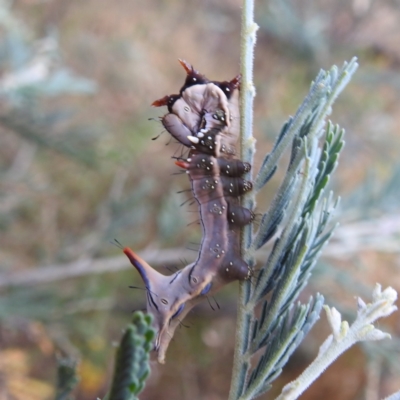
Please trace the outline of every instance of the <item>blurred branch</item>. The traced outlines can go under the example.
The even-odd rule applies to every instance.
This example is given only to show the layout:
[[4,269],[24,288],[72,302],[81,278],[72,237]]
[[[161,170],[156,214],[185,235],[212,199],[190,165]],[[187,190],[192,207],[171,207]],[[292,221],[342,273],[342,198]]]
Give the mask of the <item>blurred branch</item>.
[[[127,261],[126,256],[122,255],[115,257],[111,257],[100,259],[82,259],[71,263],[40,267],[32,271],[26,271],[16,272],[9,274],[4,274],[0,276],[0,287],[32,285],[46,283],[69,278],[74,278],[87,275],[114,272],[133,268]],[[193,251],[179,249],[158,250],[150,249],[140,252],[139,255],[153,264],[159,264],[162,260],[163,264],[181,263],[181,258],[188,258],[193,257]]]
[[[400,216],[383,216],[382,218],[349,224],[337,228],[334,237],[324,250],[323,257],[342,259],[353,256],[365,249],[383,252],[400,252],[397,238],[400,233]],[[87,258],[68,263],[54,265],[16,272],[0,274],[0,287],[19,286],[29,285],[29,286],[94,274],[110,273],[132,268],[124,255],[97,259]],[[153,265],[179,265],[184,258],[189,260],[193,258],[193,251],[180,248],[161,249],[148,248],[138,254]],[[256,253],[257,260],[263,261],[269,253],[268,249]]]
[[128,177],[128,172],[126,168],[121,167],[116,170],[107,197],[99,205],[94,228],[85,237],[81,238],[64,250],[64,253],[68,256],[76,254],[85,254],[87,258],[91,258],[99,249],[102,246],[110,233],[110,228],[115,217],[115,213],[114,211],[115,205],[120,203],[123,193],[125,184]]
[[25,142],[21,144],[21,145],[10,167],[5,174],[5,179],[12,181],[18,181],[22,179],[28,172],[36,154],[38,146],[29,142]]
[[341,258],[344,256],[360,252],[365,249],[386,252],[391,252],[395,253],[400,251],[398,237],[400,233],[400,215],[385,215],[380,218],[357,222],[347,224],[337,230],[333,240],[328,246],[324,254],[333,257]]
[[61,140],[53,140],[48,134],[49,130],[53,130],[54,126],[51,124],[45,123],[44,118],[37,116],[33,117],[27,109],[20,110],[15,110],[0,114],[0,126],[6,129],[13,131],[32,143],[54,150],[60,153],[84,163],[90,166],[94,165],[95,155],[92,148],[78,148],[80,147],[67,142],[61,138]]

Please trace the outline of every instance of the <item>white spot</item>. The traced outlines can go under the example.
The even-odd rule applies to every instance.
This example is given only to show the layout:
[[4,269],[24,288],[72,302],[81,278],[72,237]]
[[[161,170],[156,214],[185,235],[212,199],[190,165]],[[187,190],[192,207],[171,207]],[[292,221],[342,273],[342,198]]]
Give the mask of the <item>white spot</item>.
[[225,89],[227,90],[225,91],[230,92],[230,89],[228,88]]
[[201,131],[197,133],[197,137],[202,138],[204,137],[204,133],[202,133]]
[[193,159],[189,158],[188,157],[187,162],[191,162],[192,160]]
[[200,132],[205,133],[208,131],[206,128],[204,128],[200,130]]
[[210,136],[208,136],[208,139],[211,140],[213,138]]
[[195,83],[197,80],[197,79],[193,77],[192,79]]
[[199,139],[197,137],[191,136],[187,136],[188,140],[190,140],[192,143],[197,144],[199,143]]

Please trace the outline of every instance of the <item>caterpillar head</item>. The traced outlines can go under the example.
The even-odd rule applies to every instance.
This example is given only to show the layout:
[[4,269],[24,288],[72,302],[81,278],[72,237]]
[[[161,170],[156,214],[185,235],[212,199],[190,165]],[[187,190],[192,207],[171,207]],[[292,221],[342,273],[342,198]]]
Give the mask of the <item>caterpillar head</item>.
[[235,152],[234,148],[238,138],[240,126],[239,105],[239,92],[241,76],[237,76],[230,81],[211,81],[197,71],[186,61],[179,60],[187,74],[185,82],[181,88],[179,94],[169,95],[153,102],[152,105],[156,107],[167,106],[169,113],[160,119],[167,131],[184,146],[204,151],[203,147],[200,142],[204,136],[216,137],[215,141],[216,146],[208,147],[208,153],[220,156],[220,150],[229,156],[233,156]]

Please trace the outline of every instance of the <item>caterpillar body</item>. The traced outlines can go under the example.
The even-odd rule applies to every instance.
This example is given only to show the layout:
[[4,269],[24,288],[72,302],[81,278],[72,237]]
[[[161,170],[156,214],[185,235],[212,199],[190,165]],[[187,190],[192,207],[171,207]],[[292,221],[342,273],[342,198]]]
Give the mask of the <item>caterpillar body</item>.
[[177,326],[193,306],[228,283],[237,280],[248,279],[251,275],[251,270],[240,254],[240,227],[253,222],[254,216],[252,211],[241,206],[239,200],[240,196],[253,188],[251,183],[241,177],[251,169],[251,165],[235,158],[240,123],[239,104],[239,94],[240,76],[225,82],[210,81],[187,63],[180,60],[187,73],[186,81],[178,94],[166,96],[154,102],[153,106],[167,106],[169,112],[161,120],[167,131],[182,144],[190,149],[188,158],[176,161],[177,165],[186,170],[191,182],[192,192],[198,204],[203,236],[197,260],[171,275],[166,276],[156,271],[129,248],[125,248],[124,252],[142,277],[147,290],[147,311],[153,314],[155,327],[158,331],[155,346],[159,362],[164,362],[167,348]]

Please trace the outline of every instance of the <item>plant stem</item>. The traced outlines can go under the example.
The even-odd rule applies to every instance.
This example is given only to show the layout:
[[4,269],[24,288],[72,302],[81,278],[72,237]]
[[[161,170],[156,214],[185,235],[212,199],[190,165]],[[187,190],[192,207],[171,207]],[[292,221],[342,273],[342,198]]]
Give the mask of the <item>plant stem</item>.
[[[253,72],[254,50],[256,39],[256,33],[258,26],[254,21],[254,0],[243,0],[241,36],[241,72],[242,76],[240,109],[241,113],[241,159],[253,165],[253,161],[255,150],[255,140],[253,136],[253,102],[255,95],[255,88],[253,84]],[[248,371],[243,371],[243,365],[246,364],[242,357],[246,351],[249,328],[249,317],[251,314],[251,310],[246,309],[246,303],[251,289],[249,281],[242,281],[239,285],[238,311],[236,333],[236,339],[231,386],[229,400],[234,400],[239,397],[243,388],[243,379],[240,378],[242,374],[246,375]],[[247,225],[242,232],[241,251],[244,255],[252,240],[252,229],[251,225]],[[255,202],[255,195],[251,193],[243,198],[243,206],[254,210]],[[245,259],[251,267],[255,264],[252,256],[252,259]],[[252,174],[250,171],[248,179],[252,180]]]

